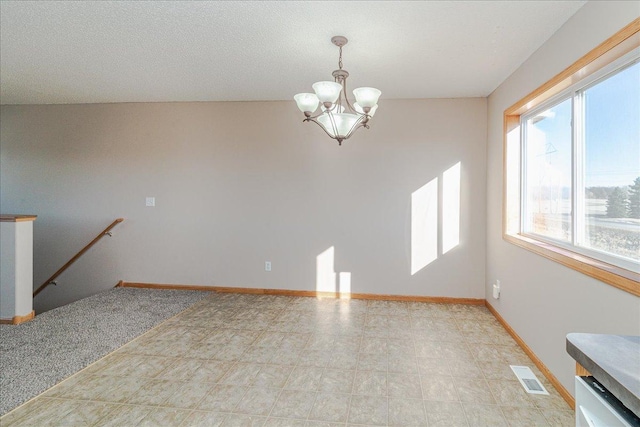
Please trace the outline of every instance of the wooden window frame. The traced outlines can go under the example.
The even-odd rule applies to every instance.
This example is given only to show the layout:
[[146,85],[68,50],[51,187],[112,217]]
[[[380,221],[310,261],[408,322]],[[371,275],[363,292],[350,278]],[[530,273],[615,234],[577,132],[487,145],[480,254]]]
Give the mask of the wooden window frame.
[[[509,133],[520,128],[520,116],[533,109],[580,81],[605,67],[609,64],[640,46],[640,18],[633,21],[560,73],[504,111],[503,122],[503,206],[502,228],[504,240],[613,286],[640,297],[640,273],[607,263],[597,259],[521,234],[520,225],[515,229],[510,219],[515,215],[508,209],[515,204],[513,192],[508,189],[508,177],[514,173],[508,169],[509,141]],[[520,136],[518,131],[517,141],[519,154],[521,145]],[[521,180],[520,166],[518,164],[518,175]],[[518,190],[518,207],[520,202],[520,195]],[[522,213],[518,210],[518,221]]]

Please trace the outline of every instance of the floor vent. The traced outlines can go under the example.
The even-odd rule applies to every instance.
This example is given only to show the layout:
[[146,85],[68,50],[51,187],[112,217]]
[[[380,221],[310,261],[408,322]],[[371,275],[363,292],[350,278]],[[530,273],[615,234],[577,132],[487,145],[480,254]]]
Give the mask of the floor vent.
[[510,365],[512,370],[520,382],[527,392],[531,394],[539,394],[550,395],[545,388],[540,382],[530,368],[525,366],[518,366]]

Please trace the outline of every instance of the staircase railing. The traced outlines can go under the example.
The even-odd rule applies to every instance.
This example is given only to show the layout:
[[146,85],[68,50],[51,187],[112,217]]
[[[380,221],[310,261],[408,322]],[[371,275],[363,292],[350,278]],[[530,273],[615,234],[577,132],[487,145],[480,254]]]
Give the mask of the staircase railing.
[[65,264],[49,278],[39,287],[36,290],[33,294],[33,297],[37,296],[43,289],[52,284],[56,284],[55,279],[59,276],[70,266],[77,260],[104,236],[107,235],[112,236],[111,230],[125,219],[121,218],[118,218],[101,232],[88,244],[83,248]]

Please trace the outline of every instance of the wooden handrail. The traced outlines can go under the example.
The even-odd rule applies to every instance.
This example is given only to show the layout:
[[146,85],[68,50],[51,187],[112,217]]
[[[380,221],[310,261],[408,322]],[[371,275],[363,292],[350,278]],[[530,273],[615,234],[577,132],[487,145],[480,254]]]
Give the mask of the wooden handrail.
[[118,224],[125,220],[122,218],[118,218],[101,232],[89,243],[49,278],[33,293],[33,297],[37,296],[41,291],[49,285],[53,283],[55,279],[67,269],[71,265],[78,259],[105,235],[111,235],[110,230],[114,228]]

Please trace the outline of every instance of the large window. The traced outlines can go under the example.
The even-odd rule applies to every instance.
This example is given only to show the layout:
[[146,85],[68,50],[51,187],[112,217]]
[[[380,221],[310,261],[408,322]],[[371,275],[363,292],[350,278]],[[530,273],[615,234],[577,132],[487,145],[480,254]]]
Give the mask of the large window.
[[606,48],[600,46],[557,77],[505,112],[505,239],[640,296],[640,50],[638,38],[639,23],[635,21],[609,40]]

